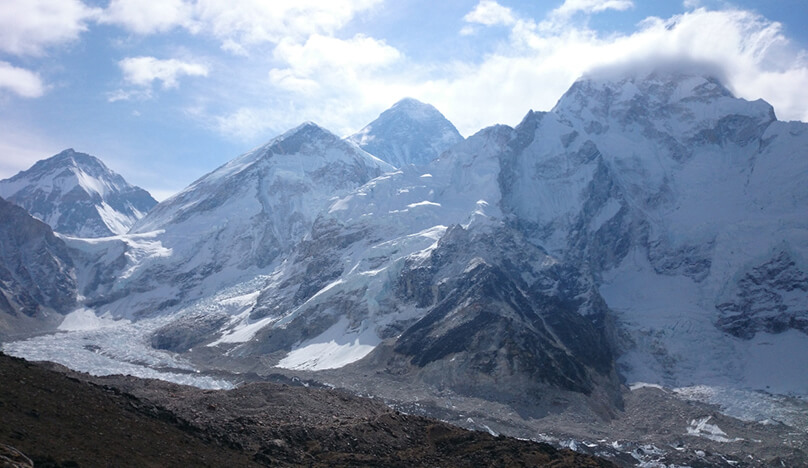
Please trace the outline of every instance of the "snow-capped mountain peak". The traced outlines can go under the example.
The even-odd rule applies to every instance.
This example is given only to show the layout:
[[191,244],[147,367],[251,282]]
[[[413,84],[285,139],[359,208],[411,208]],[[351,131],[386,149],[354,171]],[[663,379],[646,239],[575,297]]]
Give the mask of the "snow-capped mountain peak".
[[[761,388],[760,383],[791,392],[806,383],[787,376],[800,374],[798,367],[778,375],[766,372],[738,356],[758,350],[754,340],[772,340],[781,355],[802,353],[808,346],[808,338],[793,331],[805,329],[806,296],[800,282],[805,278],[806,229],[804,177],[808,170],[806,124],[778,122],[769,103],[736,98],[717,78],[703,74],[650,71],[641,75],[595,76],[577,81],[550,113],[529,116],[519,127],[502,176],[504,205],[536,243],[566,261],[585,266],[601,276],[600,290],[609,306],[618,312],[637,346],[622,357],[627,378],[677,385],[722,382]],[[767,335],[773,332],[792,334],[793,342]]]
[[587,133],[600,134],[606,132],[611,126],[617,126],[623,131],[632,129],[645,133],[666,133],[685,144],[691,143],[687,139],[710,138],[709,131],[733,130],[745,134],[740,137],[752,137],[749,133],[760,133],[752,128],[764,130],[766,126],[777,120],[773,108],[763,100],[749,101],[737,98],[716,78],[709,75],[661,70],[619,77],[593,75],[580,79],[564,94],[552,111],[565,120],[581,120]]
[[52,157],[38,162],[29,169],[0,182],[0,196],[23,207],[33,215],[47,223],[57,232],[78,237],[101,237],[126,233],[133,223],[147,212],[157,203],[145,190],[128,184],[123,177],[109,169],[103,162],[91,155],[68,149]]
[[[392,171],[393,167],[314,123],[307,122],[232,160],[194,182],[184,190],[159,204],[134,226],[124,240],[125,258],[120,259],[122,271],[93,286],[109,298],[101,310],[123,315],[161,311],[180,302],[203,296],[264,272],[277,261],[282,261],[309,233],[316,218],[330,203],[385,172]],[[149,291],[170,288],[171,302]],[[123,302],[117,303],[120,289],[131,293]]]
[[[193,212],[212,211],[221,205],[241,199],[259,200],[263,196],[277,195],[278,189],[298,183],[307,185],[314,179],[329,179],[322,187],[322,196],[330,198],[335,196],[327,190],[358,186],[375,176],[394,169],[392,166],[365,152],[312,122],[306,122],[274,138],[267,143],[232,160],[194,182],[183,191],[160,204],[146,217],[133,227],[133,232],[141,233],[164,228],[174,222],[182,222]],[[306,191],[320,191],[310,186]],[[254,190],[250,195],[245,190]],[[261,187],[253,187],[257,182]]]
[[366,151],[398,168],[409,164],[420,166],[427,164],[436,158],[444,151],[463,139],[457,130],[435,107],[412,98],[404,98],[382,113],[378,118],[361,130],[347,139],[356,144]]

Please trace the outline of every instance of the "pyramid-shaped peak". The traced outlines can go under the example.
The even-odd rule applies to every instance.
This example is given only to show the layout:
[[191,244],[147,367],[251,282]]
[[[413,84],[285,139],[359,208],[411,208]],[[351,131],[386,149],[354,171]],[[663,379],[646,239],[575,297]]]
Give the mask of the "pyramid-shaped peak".
[[404,97],[397,102],[391,107],[407,106],[411,106],[415,107],[422,106],[426,106],[433,107],[429,104],[423,103],[423,102],[411,97]]
[[111,170],[98,158],[69,148],[49,158],[38,161],[30,168],[7,180],[0,180],[0,196],[24,208],[32,215],[50,225],[54,231],[76,237],[102,237],[126,233],[133,223],[147,212],[157,203],[148,192],[130,184],[120,175]]
[[424,103],[413,98],[404,98],[380,114],[378,118],[347,139],[371,154],[397,167],[408,165],[425,165],[437,158],[444,151],[464,139],[452,123],[432,105]]
[[86,163],[93,163],[104,164],[97,158],[89,154],[81,152],[76,151],[72,148],[68,148],[55,155],[50,158],[51,159],[59,161],[69,161],[71,160],[81,164]]
[[394,104],[390,109],[413,110],[428,110],[437,111],[437,109],[432,105],[411,97],[404,97]]

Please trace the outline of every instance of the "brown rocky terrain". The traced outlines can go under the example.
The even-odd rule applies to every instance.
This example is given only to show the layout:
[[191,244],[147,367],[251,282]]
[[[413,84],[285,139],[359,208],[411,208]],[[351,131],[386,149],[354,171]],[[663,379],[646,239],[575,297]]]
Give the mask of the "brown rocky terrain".
[[[247,384],[230,391],[203,390],[159,381],[117,376],[96,379],[49,364],[33,363],[0,354],[0,466],[28,466],[25,456],[37,466],[52,467],[101,466],[412,466],[499,466],[614,467],[609,461],[567,450],[558,450],[549,445],[470,431],[425,417],[402,414],[377,401],[353,396],[341,391],[264,382]],[[23,457],[12,463],[15,448]]]

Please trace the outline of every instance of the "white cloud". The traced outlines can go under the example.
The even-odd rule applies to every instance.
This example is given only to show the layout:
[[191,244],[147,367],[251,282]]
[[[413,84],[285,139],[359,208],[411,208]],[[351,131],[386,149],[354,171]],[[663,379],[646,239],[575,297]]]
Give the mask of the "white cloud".
[[614,10],[623,11],[634,6],[632,0],[567,0],[559,7],[553,11],[553,15],[566,16],[570,16],[578,12],[589,14],[596,13],[608,10]]
[[[318,120],[317,115],[308,114],[325,102],[335,103],[334,112],[341,115],[351,114],[365,108],[365,101],[379,99],[374,90],[381,88],[390,89],[395,79],[390,77],[389,73],[401,74],[403,66],[398,66],[404,59],[403,55],[395,48],[383,42],[360,34],[346,40],[313,34],[306,42],[301,44],[283,40],[274,50],[274,57],[287,67],[271,69],[268,76],[272,85],[305,98],[310,105],[301,105],[294,110],[301,114],[302,120]],[[344,125],[340,124],[334,131],[343,131]]]
[[[175,59],[162,60],[147,56],[131,57],[121,60],[118,64],[124,75],[124,80],[132,85],[148,87],[156,80],[161,81],[163,88],[172,88],[178,85],[177,81],[178,77],[183,75],[192,76],[207,76],[208,68],[204,65],[195,63],[185,62]],[[118,100],[128,98],[121,95],[117,95]]]
[[194,16],[201,24],[201,32],[210,34],[226,42],[248,45],[267,42],[277,43],[284,39],[299,40],[315,34],[330,34],[344,26],[358,13],[379,4],[381,0],[281,0],[198,0],[195,6]]
[[107,93],[107,101],[111,103],[122,101],[126,101],[131,99],[131,94],[125,90],[119,89],[114,91]]
[[42,96],[45,91],[45,87],[39,76],[35,73],[25,69],[16,67],[4,61],[0,61],[0,90],[6,89],[22,97],[29,98],[36,98]]
[[273,132],[278,133],[303,121],[313,120],[337,133],[354,130],[352,126],[358,115],[369,116],[368,109],[375,109],[379,102],[392,104],[400,94],[393,92],[397,78],[390,77],[407,68],[401,63],[406,59],[398,50],[381,41],[362,35],[341,39],[315,34],[302,43],[284,39],[274,50],[273,60],[284,65],[269,70],[262,84],[259,77],[239,75],[244,82],[261,84],[254,92],[261,94],[263,98],[239,103],[234,109],[213,117],[206,117],[206,109],[198,109],[194,116],[223,134],[243,140],[266,136]]
[[283,89],[301,94],[312,94],[321,88],[316,80],[303,76],[298,75],[293,69],[287,68],[280,69],[275,68],[270,70],[268,75],[271,83],[277,87]]
[[119,89],[106,93],[107,102],[112,103],[120,101],[138,101],[151,99],[153,95],[151,87],[141,87],[134,89]]
[[253,108],[243,107],[229,113],[214,118],[213,126],[220,132],[226,135],[241,139],[248,140],[268,132],[283,125],[283,122],[278,120],[279,113],[268,110],[261,110]]
[[222,42],[221,49],[234,55],[247,57],[249,54],[246,48],[242,45],[235,41],[231,39],[226,39]]
[[[543,28],[531,20],[517,18],[508,43],[479,63],[452,66],[433,81],[421,84],[413,83],[414,91],[443,111],[465,135],[494,123],[516,124],[528,109],[549,110],[576,78],[596,67],[660,60],[711,63],[725,77],[727,86],[740,97],[752,100],[762,98],[773,104],[779,118],[808,120],[808,94],[805,90],[808,74],[808,62],[805,51],[796,50],[782,34],[781,25],[748,11],[738,10],[711,11],[699,9],[667,19],[649,18],[634,33],[603,36],[585,26],[564,24],[557,28]],[[591,10],[605,6],[608,2],[587,2]],[[568,2],[564,5],[585,6]]]
[[47,47],[59,45],[76,40],[87,27],[86,23],[97,15],[100,10],[89,8],[78,0],[1,0],[0,5],[0,50],[15,55],[42,55]]
[[400,52],[383,41],[377,40],[363,35],[357,35],[350,39],[346,40],[316,34],[311,36],[302,44],[286,40],[281,42],[274,51],[275,58],[289,65],[289,69],[299,76],[308,77],[323,71],[339,71],[346,74],[345,78],[350,78],[362,72],[391,64],[401,58]]
[[481,0],[473,10],[464,16],[465,22],[481,24],[487,26],[500,25],[510,25],[515,24],[516,20],[510,8],[505,7],[499,4],[494,0]]
[[192,30],[194,26],[192,19],[193,13],[193,5],[182,0],[111,0],[110,4],[99,18],[99,22],[118,25],[132,32],[145,35],[154,33],[165,32],[175,27],[183,26]]
[[[529,109],[549,110],[576,79],[596,67],[662,60],[711,63],[737,95],[748,99],[763,98],[773,104],[779,118],[808,120],[808,93],[803,89],[808,77],[805,52],[796,50],[783,35],[781,26],[749,11],[697,9],[668,19],[647,18],[631,33],[598,34],[584,23],[556,22],[550,29],[537,22],[548,18],[526,19],[513,14],[509,38],[477,62],[416,63],[387,42],[361,35],[346,40],[317,34],[303,40],[291,38],[278,42],[270,70],[235,74],[245,86],[253,86],[250,101],[237,96],[228,111],[209,104],[213,116],[199,118],[221,133],[256,143],[254,138],[271,136],[309,119],[343,135],[355,132],[400,98],[408,95],[437,106],[466,136],[494,123],[517,124]],[[589,13],[608,4],[589,3]]]
[[119,25],[132,32],[142,35],[165,32],[178,27],[183,28],[195,34],[201,34],[213,37],[221,41],[223,50],[239,55],[246,55],[248,47],[264,43],[278,43],[285,39],[299,41],[316,34],[329,35],[343,27],[359,13],[379,4],[381,0],[255,0],[113,0],[100,17],[101,22]]

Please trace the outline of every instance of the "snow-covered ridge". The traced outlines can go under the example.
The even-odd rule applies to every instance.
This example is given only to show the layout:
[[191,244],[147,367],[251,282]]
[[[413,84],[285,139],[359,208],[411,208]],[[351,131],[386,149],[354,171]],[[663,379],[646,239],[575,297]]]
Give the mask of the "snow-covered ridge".
[[[192,212],[212,211],[227,200],[242,198],[244,187],[241,183],[256,179],[265,186],[259,196],[273,196],[267,189],[273,188],[273,183],[281,184],[278,188],[309,190],[311,177],[330,177],[332,183],[341,184],[337,178],[341,175],[352,176],[339,172],[355,170],[362,172],[365,167],[374,169],[376,174],[393,170],[391,166],[371,155],[343,141],[334,134],[311,122],[307,122],[230,161],[198,180],[182,191],[161,203],[132,229],[133,232],[147,232],[182,219]],[[298,204],[299,209],[316,211],[317,207],[308,207]],[[352,174],[366,180],[370,174]],[[346,180],[343,185],[352,186],[356,181]]]
[[311,122],[307,122],[236,158],[198,180],[181,192],[157,205],[125,235],[94,245],[76,239],[74,247],[90,258],[103,258],[104,267],[92,267],[105,272],[101,277],[95,273],[87,283],[98,303],[96,308],[99,313],[109,313],[116,317],[132,317],[139,314],[169,313],[176,308],[267,272],[282,262],[309,233],[316,218],[329,204],[375,177],[392,170],[391,166]]

